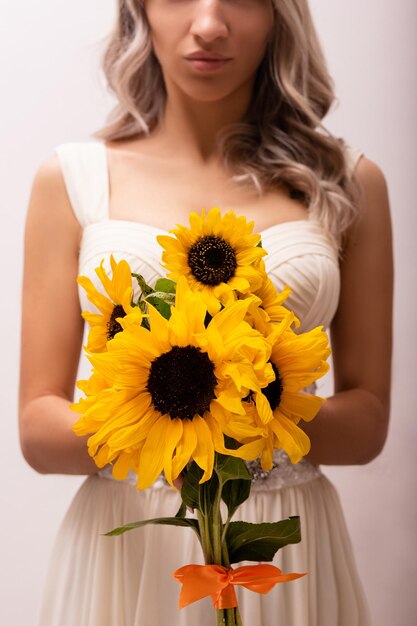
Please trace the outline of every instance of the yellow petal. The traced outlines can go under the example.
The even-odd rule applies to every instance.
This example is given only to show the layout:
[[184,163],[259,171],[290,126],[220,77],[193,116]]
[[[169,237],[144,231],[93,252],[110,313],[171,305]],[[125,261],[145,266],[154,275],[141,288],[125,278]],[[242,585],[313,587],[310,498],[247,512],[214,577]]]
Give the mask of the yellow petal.
[[185,419],[183,421],[183,432],[182,437],[176,448],[176,452],[172,462],[172,476],[174,480],[177,478],[188,462],[192,457],[197,445],[197,438],[196,431],[194,427],[193,420]]
[[138,476],[138,489],[145,489],[152,485],[161,473],[163,468],[167,430],[170,420],[169,416],[162,416],[155,422],[148,435],[142,450],[139,463]]
[[114,305],[112,301],[107,298],[96,289],[91,280],[88,277],[80,276],[77,278],[77,282],[87,291],[87,296],[91,303],[97,307],[102,313],[109,316],[113,313]]
[[282,447],[288,455],[292,463],[296,463],[300,461],[302,457],[306,455],[310,450],[310,442],[309,438],[303,430],[297,426],[294,422],[283,415],[280,414],[278,419],[274,419],[270,424],[270,427],[277,437],[280,443],[280,447]]
[[321,407],[321,405],[326,399],[314,395],[302,393],[293,393],[284,390],[281,396],[279,409],[287,416],[297,422],[301,419],[305,421],[311,421],[317,414]]
[[112,472],[113,477],[119,480],[125,480],[127,477],[132,465],[131,460],[131,455],[125,452],[121,452],[115,462],[114,461]]
[[245,414],[240,395],[236,392],[234,395],[230,390],[225,390],[227,391],[221,392],[217,396],[217,402],[229,411],[236,414],[241,415]]
[[261,466],[264,471],[270,471],[273,466],[273,450],[272,439],[271,437],[264,440],[264,446],[261,457]]
[[214,446],[211,432],[205,420],[197,414],[193,419],[193,423],[197,438],[197,445],[192,456],[201,469],[203,469],[204,473],[200,483],[204,482],[210,478],[213,472],[214,460]]
[[269,402],[263,393],[255,393],[255,402],[257,411],[260,418],[263,424],[267,424],[269,422],[273,419],[273,413]]
[[246,461],[256,460],[260,455],[264,447],[264,441],[262,437],[259,438],[249,443],[241,445],[235,450],[231,450],[227,448],[224,449],[223,454],[227,454],[236,458],[240,458]]
[[151,428],[159,418],[156,412],[152,411],[149,411],[138,420],[138,422],[128,426],[127,424],[122,427],[118,427],[107,440],[110,448],[117,450],[129,449],[138,446],[138,444],[146,439]]
[[149,311],[149,321],[152,332],[152,337],[158,342],[158,346],[161,352],[166,351],[169,347],[169,328],[168,321],[159,313],[155,307],[149,304],[148,313]]
[[174,488],[175,488],[173,481],[178,476],[173,476],[172,467],[172,462],[175,450],[183,435],[183,421],[177,418],[175,419],[171,419],[167,429],[167,434],[164,458],[164,470],[165,476],[169,484]]

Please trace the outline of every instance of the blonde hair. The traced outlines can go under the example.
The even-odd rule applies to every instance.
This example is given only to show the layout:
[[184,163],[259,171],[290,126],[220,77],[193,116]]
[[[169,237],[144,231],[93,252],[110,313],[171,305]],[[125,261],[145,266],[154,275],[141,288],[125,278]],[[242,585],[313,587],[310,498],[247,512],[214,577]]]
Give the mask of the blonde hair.
[[[340,247],[343,234],[356,216],[357,186],[352,178],[344,140],[335,137],[323,126],[322,121],[335,100],[334,89],[306,0],[272,0],[275,16],[273,28],[264,58],[257,72],[251,105],[244,121],[223,128],[217,138],[219,151],[225,164],[234,173],[232,179],[243,185],[253,185],[260,192],[285,184],[303,198],[312,218],[319,220],[335,243]],[[95,137],[106,140],[115,140],[148,134],[163,119],[166,96],[166,92],[160,65],[152,50],[149,27],[144,9],[140,0],[118,0],[118,18],[114,29],[109,38],[103,57],[103,67],[109,88],[117,97],[118,103],[111,113],[104,128],[95,133]]]

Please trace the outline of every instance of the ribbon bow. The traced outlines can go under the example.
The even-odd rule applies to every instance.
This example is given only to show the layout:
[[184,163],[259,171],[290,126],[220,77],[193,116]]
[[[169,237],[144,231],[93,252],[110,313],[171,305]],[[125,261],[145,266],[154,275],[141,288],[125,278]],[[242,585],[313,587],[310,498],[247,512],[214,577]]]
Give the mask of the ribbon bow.
[[280,569],[272,565],[264,564],[249,566],[242,566],[235,569],[229,568],[219,565],[198,565],[190,564],[178,569],[172,574],[175,579],[183,585],[179,596],[179,607],[182,608],[209,595],[216,609],[225,609],[238,607],[234,586],[239,585],[257,593],[266,594],[278,583],[294,580],[305,575],[296,573],[283,574]]

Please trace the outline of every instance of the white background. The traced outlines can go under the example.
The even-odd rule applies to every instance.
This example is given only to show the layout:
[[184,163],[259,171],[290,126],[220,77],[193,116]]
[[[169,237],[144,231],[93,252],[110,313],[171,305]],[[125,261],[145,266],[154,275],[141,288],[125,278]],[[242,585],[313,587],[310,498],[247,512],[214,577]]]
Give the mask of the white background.
[[[329,127],[381,166],[388,180],[393,216],[396,264],[395,343],[391,429],[387,445],[379,458],[368,466],[325,469],[339,489],[376,626],[412,626],[417,615],[415,532],[417,528],[416,469],[417,419],[415,353],[416,347],[416,262],[416,107],[417,83],[416,60],[417,4],[414,0],[351,0],[347,1],[313,0],[312,6],[341,104],[328,118]],[[0,0],[1,114],[0,118],[1,196],[0,258],[2,287],[0,380],[2,387],[0,538],[0,624],[5,625],[34,626],[48,557],[57,527],[82,477],[38,476],[22,459],[18,444],[17,403],[21,274],[24,220],[32,179],[39,164],[50,155],[55,145],[65,141],[86,139],[102,125],[110,104],[98,69],[101,40],[113,24],[115,5],[113,0],[41,0]]]

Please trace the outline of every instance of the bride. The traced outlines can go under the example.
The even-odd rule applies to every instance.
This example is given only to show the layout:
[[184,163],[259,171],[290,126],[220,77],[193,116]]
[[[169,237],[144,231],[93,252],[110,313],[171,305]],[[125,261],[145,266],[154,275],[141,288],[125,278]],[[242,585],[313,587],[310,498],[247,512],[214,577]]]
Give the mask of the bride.
[[80,311],[92,307],[76,288],[79,273],[95,279],[94,269],[110,252],[124,259],[151,284],[163,273],[156,236],[180,223],[187,224],[189,212],[217,206],[254,220],[254,230],[262,235],[267,272],[279,290],[288,284],[293,290],[287,303],[300,318],[302,331],[322,324],[331,330],[335,390],[312,423],[301,422],[313,445],[308,458],[294,466],[281,453],[278,469],[265,477],[255,477],[250,499],[240,508],[241,517],[249,521],[273,521],[297,514],[301,516],[303,542],[278,552],[275,563],[285,571],[308,571],[308,576],[261,596],[244,590],[239,600],[244,625],[259,626],[369,626],[370,619],[337,493],[319,465],[363,465],[378,456],[385,442],[389,417],[392,291],[392,244],[388,195],[384,177],[378,166],[324,128],[322,120],[334,101],[333,89],[306,0],[118,0],[118,18],[103,59],[108,83],[119,101],[105,128],[95,135],[95,141],[63,144],[40,166],[34,181],[26,220],[20,396],[21,447],[28,463],[40,473],[87,474],[61,525],[50,561],[39,622],[40,626],[208,626],[212,620],[211,606],[203,602],[177,610],[178,587],[169,574],[182,565],[202,560],[193,536],[182,529],[151,527],[111,539],[101,534],[128,521],[175,514],[179,495],[161,481],[143,492],[135,489],[135,476],[123,481],[112,480],[110,468],[99,471],[87,453],[86,440],[75,436],[71,428],[76,418],[68,405],[72,401],[84,330]]

